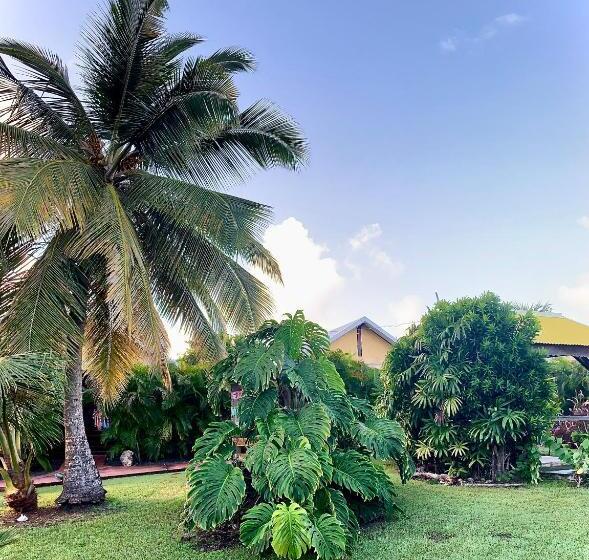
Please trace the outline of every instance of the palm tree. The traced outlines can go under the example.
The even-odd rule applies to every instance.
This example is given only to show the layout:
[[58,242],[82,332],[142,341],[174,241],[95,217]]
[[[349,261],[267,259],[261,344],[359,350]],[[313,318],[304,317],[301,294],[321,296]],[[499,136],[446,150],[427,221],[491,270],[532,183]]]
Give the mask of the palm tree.
[[102,11],[92,16],[84,31],[80,53],[81,95],[77,93],[60,58],[45,49],[13,40],[0,40],[0,52],[25,68],[20,78],[0,59],[0,239],[4,239],[3,253],[25,253],[24,264],[13,269],[4,308],[12,351],[58,351],[67,358],[64,417],[66,453],[63,490],[58,504],[101,502],[105,495],[84,431],[81,396],[83,373],[98,387],[104,400],[113,400],[121,390],[132,365],[141,358],[160,368],[166,379],[167,338],[163,320],[180,324],[192,341],[212,353],[223,351],[217,333],[227,329],[239,332],[252,331],[269,312],[273,304],[266,287],[247,270],[254,267],[279,280],[279,267],[260,240],[271,215],[269,207],[224,193],[219,188],[247,178],[254,170],[276,166],[296,169],[306,157],[306,144],[296,124],[266,100],[239,111],[234,74],[254,69],[253,56],[238,48],[223,49],[207,57],[179,58],[202,39],[194,34],[166,34],[164,26],[166,0],[110,0]]
[[61,439],[62,432],[61,419],[61,410],[63,395],[62,365],[52,355],[29,353],[28,354],[0,357],[0,475],[5,483],[5,501],[8,506],[18,512],[27,512],[37,509],[37,495],[31,474],[31,466],[34,458]]

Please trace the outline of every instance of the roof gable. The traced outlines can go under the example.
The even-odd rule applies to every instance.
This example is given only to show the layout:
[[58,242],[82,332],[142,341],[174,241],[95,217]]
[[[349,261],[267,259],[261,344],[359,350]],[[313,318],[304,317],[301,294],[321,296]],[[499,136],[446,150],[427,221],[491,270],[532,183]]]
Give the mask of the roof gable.
[[397,339],[369,318],[365,316],[329,331],[330,342],[334,342],[349,332],[358,328],[358,327],[365,326],[374,332],[383,339],[391,344],[395,343]]

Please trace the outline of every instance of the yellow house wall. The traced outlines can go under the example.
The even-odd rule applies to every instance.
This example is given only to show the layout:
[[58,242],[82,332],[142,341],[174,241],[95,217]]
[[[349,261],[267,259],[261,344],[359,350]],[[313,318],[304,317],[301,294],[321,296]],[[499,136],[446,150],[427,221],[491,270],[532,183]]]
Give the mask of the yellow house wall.
[[346,352],[363,361],[368,365],[375,367],[381,367],[384,360],[391,347],[390,343],[382,338],[373,331],[365,327],[362,327],[362,357],[358,357],[357,352],[357,347],[356,330],[354,329],[344,335],[335,341],[331,343],[331,349]]

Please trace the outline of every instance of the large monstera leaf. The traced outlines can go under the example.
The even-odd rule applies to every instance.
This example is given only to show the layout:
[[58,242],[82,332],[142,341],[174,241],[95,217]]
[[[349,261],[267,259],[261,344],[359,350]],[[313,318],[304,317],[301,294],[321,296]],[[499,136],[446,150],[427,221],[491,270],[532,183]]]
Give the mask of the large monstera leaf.
[[312,450],[302,447],[288,449],[281,449],[275,457],[269,464],[267,471],[267,475],[273,494],[279,498],[285,497],[296,502],[303,502],[318,488],[322,473],[321,465],[317,456]]
[[292,438],[306,437],[314,450],[320,450],[325,446],[330,434],[330,419],[323,405],[319,403],[306,405],[298,411],[291,411],[283,413],[279,416],[279,420],[287,435]]
[[319,400],[321,387],[324,386],[324,380],[317,375],[318,371],[318,367],[315,360],[306,357],[295,366],[284,370],[292,387],[300,392],[307,401],[315,401]]
[[377,496],[384,506],[386,515],[389,519],[392,515],[400,510],[395,499],[397,495],[392,481],[382,465],[374,464],[376,489]]
[[348,434],[356,419],[348,397],[346,394],[335,392],[328,390],[320,391],[320,399],[327,412],[333,426],[340,432],[344,434]]
[[370,500],[375,497],[377,489],[376,488],[375,471],[371,460],[358,452],[353,450],[337,451],[332,454],[333,468],[333,483],[338,486],[361,496],[365,500]]
[[328,390],[343,394],[346,393],[345,383],[333,363],[326,357],[322,356],[317,361],[317,368],[321,373],[325,384]]
[[268,388],[272,379],[276,377],[281,370],[284,361],[285,353],[284,343],[276,341],[268,347],[262,344],[251,346],[239,359],[235,368],[235,375],[236,379],[243,387],[246,391],[251,392],[263,391]]
[[275,340],[283,343],[287,354],[291,359],[296,360],[300,359],[303,353],[303,347],[305,340],[306,321],[302,311],[298,310],[294,315],[286,314],[287,320],[283,321],[276,331],[275,336]]
[[398,422],[382,418],[375,418],[369,418],[363,422],[356,422],[352,429],[353,436],[358,442],[372,452],[375,457],[379,459],[397,459],[405,452],[405,434],[403,429]]
[[326,490],[329,494],[334,514],[339,521],[343,524],[346,530],[348,545],[351,544],[357,540],[359,532],[359,523],[354,513],[350,508],[344,496],[341,491],[331,488]]
[[205,530],[213,528],[231,518],[237,511],[245,496],[246,486],[242,471],[238,468],[228,463],[221,457],[207,459],[198,469],[191,470],[188,474],[188,481],[189,489],[187,498],[189,515],[197,526]]
[[346,533],[343,524],[333,515],[325,513],[313,521],[311,528],[311,544],[317,553],[318,557],[323,560],[335,560],[342,557],[345,553],[346,545]]
[[222,422],[212,422],[200,438],[197,439],[193,447],[195,462],[202,461],[214,455],[218,455],[229,456],[232,452],[234,447],[231,441],[232,437],[239,435],[239,429],[232,421],[224,421]]
[[272,535],[272,517],[275,509],[269,504],[265,503],[261,503],[253,507],[243,515],[240,530],[240,539],[243,544],[257,554],[261,554],[269,547]]
[[240,398],[239,405],[239,423],[242,428],[248,428],[252,426],[257,419],[265,419],[276,406],[278,393],[275,387],[270,387],[267,389],[257,393],[247,393]]
[[311,544],[311,534],[310,536],[311,523],[307,511],[298,504],[294,502],[289,505],[282,503],[277,506],[272,517],[272,547],[277,556],[281,557],[285,557],[291,560],[298,560],[301,556],[307,552]]

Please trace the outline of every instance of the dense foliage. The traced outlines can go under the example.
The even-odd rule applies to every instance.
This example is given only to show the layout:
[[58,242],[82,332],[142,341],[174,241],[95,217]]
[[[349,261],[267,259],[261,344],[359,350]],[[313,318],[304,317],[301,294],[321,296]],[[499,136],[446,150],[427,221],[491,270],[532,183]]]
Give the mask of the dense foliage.
[[117,457],[126,449],[133,450],[138,461],[188,457],[195,438],[200,436],[212,418],[212,413],[207,401],[206,377],[207,370],[198,366],[191,366],[180,360],[179,364],[171,363],[169,367],[172,383],[170,391],[165,388],[160,375],[146,366],[136,366],[131,374],[128,385],[116,404],[107,407],[105,411],[110,421],[110,425],[102,434],[102,440],[110,457]]
[[[221,392],[241,387],[243,392],[238,409],[238,425],[230,421],[214,422],[195,443],[193,463],[188,473],[187,524],[208,531],[238,515],[241,541],[255,553],[261,553],[271,547],[278,556],[296,560],[311,550],[320,558],[329,560],[341,557],[357,536],[359,523],[391,515],[396,509],[394,485],[377,459],[396,460],[404,480],[412,473],[405,449],[405,433],[397,422],[377,417],[367,401],[347,394],[344,383],[333,364],[326,356],[329,344],[327,332],[316,324],[306,321],[301,311],[281,322],[267,322],[254,334],[237,342],[229,356],[215,367],[211,395],[215,400]],[[235,457],[232,437],[246,437],[249,445],[243,462]]]
[[420,324],[399,340],[391,351],[383,368],[385,389],[381,405],[410,432],[412,452],[418,461],[426,466],[459,474],[472,473],[496,476],[519,465],[524,476],[536,480],[538,475],[538,459],[536,445],[551,425],[558,410],[555,385],[544,357],[532,344],[539,326],[532,313],[516,313],[511,305],[501,302],[495,294],[487,293],[479,297],[460,299],[454,302],[440,301],[424,316]]
[[306,158],[306,143],[297,124],[269,101],[260,100],[245,108],[240,106],[235,75],[253,70],[256,62],[249,51],[231,46],[206,55],[189,53],[204,40],[193,32],[169,33],[166,28],[167,0],[105,0],[85,24],[78,52],[79,78],[73,82],[61,57],[49,50],[15,39],[0,39],[0,260],[22,253],[28,265],[13,269],[9,285],[0,284],[0,291],[9,294],[10,353],[54,351],[67,360],[64,416],[66,451],[61,504],[100,501],[105,497],[82,427],[81,385],[82,367],[106,400],[114,400],[125,386],[131,366],[143,360],[164,373],[169,342],[163,321],[177,324],[211,354],[223,349],[217,334],[226,327],[238,332],[251,332],[268,314],[273,304],[268,290],[251,272],[255,268],[279,281],[279,265],[260,242],[272,212],[267,206],[228,194],[223,190],[258,170],[278,166],[296,170]]
[[550,359],[548,362],[550,373],[555,377],[558,394],[563,414],[571,414],[574,406],[574,401],[580,399],[579,394],[589,395],[589,370],[579,363],[571,358],[563,357]]
[[353,356],[340,350],[335,350],[329,352],[327,357],[335,366],[343,380],[348,394],[374,402],[382,391],[382,383],[380,379],[380,369],[368,366],[363,362],[354,358]]

